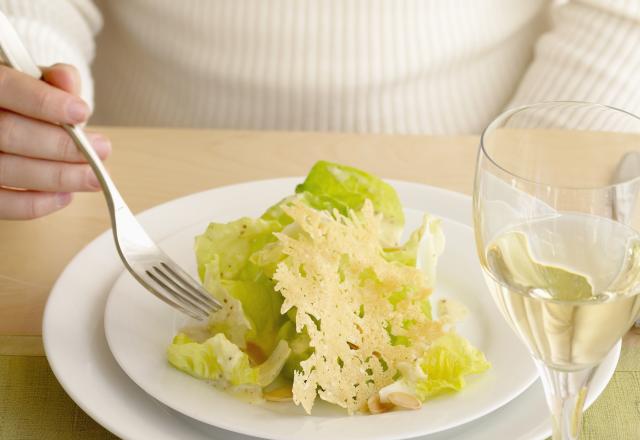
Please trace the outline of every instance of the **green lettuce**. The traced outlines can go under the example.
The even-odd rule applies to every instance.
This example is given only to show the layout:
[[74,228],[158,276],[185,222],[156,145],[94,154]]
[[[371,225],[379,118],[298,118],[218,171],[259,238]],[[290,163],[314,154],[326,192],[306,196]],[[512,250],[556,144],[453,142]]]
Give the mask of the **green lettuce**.
[[296,187],[296,193],[310,193],[318,198],[314,202],[320,205],[316,209],[325,209],[330,206],[340,210],[342,214],[346,216],[348,208],[359,212],[367,198],[373,203],[375,211],[380,213],[390,222],[400,226],[404,225],[404,215],[400,201],[395,190],[388,184],[377,177],[355,168],[325,161],[319,161],[313,166],[304,182]]
[[[426,213],[421,225],[411,233],[410,237],[402,246],[384,249],[383,254],[385,260],[417,268],[423,271],[430,287],[434,289],[435,283],[437,262],[444,249],[445,241],[440,220]],[[432,307],[429,297],[421,301],[421,309],[427,318],[432,319]],[[407,298],[407,292],[403,290],[394,293],[389,296],[390,302],[394,305]],[[405,345],[409,346],[411,342],[406,337],[389,334],[394,345]]]
[[251,366],[248,355],[227,339],[223,334],[219,333],[202,343],[195,342],[183,333],[179,333],[167,350],[167,358],[171,365],[180,370],[197,378],[214,381],[222,380],[234,386],[243,385],[257,385],[261,387],[267,386],[277,378],[290,354],[290,349],[285,341],[280,341],[269,358],[256,368]]
[[203,235],[196,237],[195,250],[199,276],[204,281],[205,265],[217,259],[220,279],[253,281],[260,277],[260,271],[249,259],[250,255],[261,249],[268,243],[276,241],[276,237],[272,233],[282,231],[282,225],[278,222],[245,217],[229,223],[211,223]]
[[428,214],[424,216],[423,221],[420,227],[413,231],[406,243],[400,247],[386,248],[384,252],[384,257],[389,261],[394,261],[402,264],[420,269],[425,273],[428,282],[433,289],[435,285],[437,262],[444,249],[445,241],[441,226],[441,221]]
[[287,379],[293,379],[294,375],[294,371],[300,369],[300,362],[304,361],[312,354],[313,350],[309,344],[310,340],[305,328],[299,333],[296,332],[295,327],[295,311],[291,308],[288,315],[290,319],[282,326],[279,332],[279,338],[288,341],[288,344],[291,350],[291,353],[284,366],[281,374]]
[[257,367],[258,377],[258,383],[261,387],[265,387],[272,383],[280,374],[285,364],[290,357],[291,351],[286,341],[280,340],[276,347],[266,361]]
[[[295,190],[296,194],[310,206],[316,209],[329,211],[338,210],[342,215],[347,215],[350,210],[356,212],[360,211],[364,203],[368,199],[372,202],[375,211],[383,216],[383,233],[380,240],[386,245],[392,246],[396,244],[402,232],[404,224],[404,212],[400,201],[394,188],[379,178],[356,168],[326,161],[319,161],[311,169],[304,182],[298,185]],[[292,220],[282,211],[281,206],[291,201],[292,197],[288,197],[266,211],[262,219],[277,222],[282,225],[288,225]]]
[[214,336],[202,343],[195,342],[181,332],[174,338],[173,343],[167,348],[167,359],[176,368],[197,378],[215,381],[222,379],[233,385],[248,384],[258,384],[258,372],[250,366],[249,357],[221,333]]
[[268,355],[276,346],[278,331],[287,319],[280,312],[283,300],[282,296],[274,290],[274,283],[269,279],[265,279],[256,282],[223,280],[221,282],[222,287],[228,291],[230,295],[239,300],[246,318],[250,324],[250,328],[245,335],[246,342],[253,342],[262,349],[263,353]]
[[420,361],[420,366],[427,379],[416,382],[416,390],[421,400],[449,391],[460,391],[465,385],[465,376],[481,373],[489,369],[490,365],[481,351],[474,347],[464,338],[455,333],[450,332],[439,338],[426,352]]
[[420,359],[412,366],[404,365],[400,370],[401,378],[397,381],[381,390],[380,395],[383,402],[389,393],[396,391],[403,391],[414,395],[423,401],[444,393],[460,391],[466,385],[465,376],[482,373],[490,368],[490,364],[481,351],[474,347],[464,338],[455,333],[451,332],[440,337],[428,348]]
[[272,234],[281,230],[283,226],[276,222],[259,219],[243,218],[229,223],[211,223],[203,235],[197,236],[195,247],[198,269],[205,288],[223,304],[226,315],[212,316],[211,328],[212,332],[223,332],[236,344],[245,347],[247,342],[254,342],[267,356],[273,349],[277,341],[277,333],[286,318],[281,315],[282,296],[274,290],[274,284],[270,277],[266,275],[261,267],[253,263],[250,257],[267,245],[276,242],[276,237]]

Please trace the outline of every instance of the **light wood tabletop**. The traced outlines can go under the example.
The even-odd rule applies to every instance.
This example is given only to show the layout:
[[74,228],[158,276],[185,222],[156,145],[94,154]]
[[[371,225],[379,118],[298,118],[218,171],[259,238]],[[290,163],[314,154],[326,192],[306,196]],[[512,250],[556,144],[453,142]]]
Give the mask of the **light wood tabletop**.
[[[114,180],[134,212],[139,212],[158,204],[178,197],[219,186],[252,180],[305,175],[314,162],[323,159],[356,166],[382,177],[418,182],[470,194],[478,143],[478,136],[461,136],[457,137],[333,134],[278,132],[128,128],[102,127],[93,130],[103,132],[112,139],[114,151],[107,164]],[[76,195],[71,206],[46,218],[21,222],[0,221],[0,359],[5,356],[5,368],[29,368],[40,361],[30,361],[26,358],[43,356],[41,333],[43,308],[52,285],[73,256],[99,234],[110,227],[106,205],[100,193]],[[635,345],[640,337],[632,332],[628,335],[627,344]],[[640,380],[639,366],[630,370],[631,380]],[[48,371],[46,390],[58,386]],[[95,428],[96,435],[82,438],[101,438],[106,433]],[[69,432],[78,432],[75,426],[69,428]],[[612,394],[612,402],[619,398]]]

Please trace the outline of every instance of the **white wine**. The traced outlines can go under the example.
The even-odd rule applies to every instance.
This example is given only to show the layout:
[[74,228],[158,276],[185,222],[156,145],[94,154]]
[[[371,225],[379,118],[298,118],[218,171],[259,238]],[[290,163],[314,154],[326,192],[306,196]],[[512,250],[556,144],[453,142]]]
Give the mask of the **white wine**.
[[605,218],[582,214],[560,214],[534,220],[508,228],[492,240],[481,255],[481,261],[487,282],[496,303],[511,326],[526,344],[535,358],[558,370],[573,371],[595,366],[603,359],[616,342],[630,327],[640,312],[640,235],[632,229],[620,223]]

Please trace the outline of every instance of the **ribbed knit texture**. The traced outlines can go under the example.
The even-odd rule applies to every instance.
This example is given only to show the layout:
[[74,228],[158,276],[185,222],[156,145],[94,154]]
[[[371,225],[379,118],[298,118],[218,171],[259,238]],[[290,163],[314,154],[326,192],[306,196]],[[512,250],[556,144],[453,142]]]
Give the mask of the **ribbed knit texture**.
[[94,54],[94,36],[105,22],[95,49],[97,54],[93,67],[96,109],[92,124],[144,125],[437,134],[477,133],[494,117],[508,106],[540,101],[564,99],[597,101],[640,113],[640,0],[574,0],[555,8],[546,0],[109,0],[94,3],[87,0],[0,0],[0,8],[9,14],[40,63],[47,64],[60,60],[80,66],[87,86],[90,82],[87,68]]
[[83,96],[89,103],[93,103],[94,90],[90,70],[90,63],[94,56],[95,50],[94,36],[100,28],[102,21],[98,10],[90,0],[0,0],[0,9],[11,21],[38,65],[47,66],[61,62],[71,64],[78,68],[82,77]]

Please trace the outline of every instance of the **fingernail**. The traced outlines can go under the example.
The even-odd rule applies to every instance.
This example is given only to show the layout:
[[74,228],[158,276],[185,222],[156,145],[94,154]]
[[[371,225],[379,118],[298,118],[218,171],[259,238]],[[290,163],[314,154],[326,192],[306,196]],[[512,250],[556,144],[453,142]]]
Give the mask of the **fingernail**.
[[90,188],[95,189],[100,189],[100,183],[99,181],[93,172],[94,171],[90,171],[88,181]]
[[89,114],[89,108],[87,104],[80,100],[74,100],[69,104],[67,109],[68,115],[72,122],[77,123],[84,122],[88,118]]
[[56,207],[61,208],[67,206],[70,202],[72,197],[71,193],[67,193],[61,192],[60,193],[56,193]]
[[109,139],[105,136],[101,134],[95,133],[91,135],[91,143],[95,150],[102,159],[106,158],[111,150],[111,143]]

